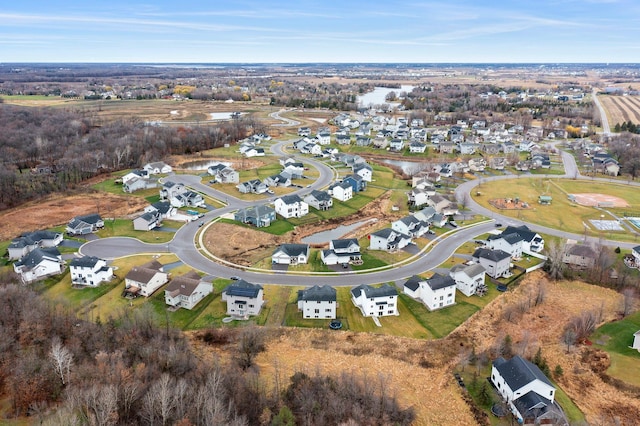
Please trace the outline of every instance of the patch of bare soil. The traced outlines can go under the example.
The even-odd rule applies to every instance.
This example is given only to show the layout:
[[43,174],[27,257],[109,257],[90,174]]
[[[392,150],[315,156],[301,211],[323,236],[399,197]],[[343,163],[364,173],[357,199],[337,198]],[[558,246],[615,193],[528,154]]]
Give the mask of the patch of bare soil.
[[77,195],[53,194],[40,200],[28,203],[16,208],[0,212],[0,240],[12,239],[25,232],[54,227],[67,223],[75,216],[97,212],[104,217],[123,217],[142,210],[149,203],[141,198],[126,196],[121,196],[104,192],[96,193],[75,194]]
[[[386,193],[349,217],[326,220],[312,224],[299,226],[290,234],[279,236],[270,234],[254,229],[223,223],[217,223],[207,229],[204,239],[205,248],[217,257],[244,266],[248,266],[268,256],[277,245],[285,243],[300,243],[302,238],[341,225],[346,225],[367,219],[371,220],[344,236],[344,238],[361,238],[377,227],[380,221],[388,222],[397,219],[399,215],[390,213],[390,193]],[[319,249],[327,245],[325,244],[313,246]]]

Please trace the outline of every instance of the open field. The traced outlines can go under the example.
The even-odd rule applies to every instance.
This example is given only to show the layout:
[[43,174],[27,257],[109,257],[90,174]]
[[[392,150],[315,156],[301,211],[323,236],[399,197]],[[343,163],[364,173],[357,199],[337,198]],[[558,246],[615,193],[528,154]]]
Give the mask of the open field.
[[[640,192],[633,190],[623,183],[617,184],[594,182],[586,180],[571,180],[567,179],[557,180],[525,178],[482,183],[478,188],[482,195],[473,192],[472,197],[478,203],[503,215],[538,224],[579,234],[584,234],[586,224],[588,235],[601,236],[622,241],[636,241],[637,236],[627,231],[599,231],[593,227],[589,221],[601,219],[612,220],[617,220],[605,212],[594,208],[573,203],[568,198],[568,194],[598,193],[617,197],[625,201],[630,206],[617,208],[605,208],[618,216],[623,216],[626,211],[640,211]],[[527,210],[497,210],[488,204],[489,198],[517,198],[530,204],[531,208]],[[541,205],[536,202],[539,195],[551,195],[553,199],[551,205]],[[484,194],[491,194],[490,197]]]
[[633,123],[640,124],[640,96],[628,96],[604,95],[599,97],[600,102],[605,110],[612,130],[615,124],[620,124],[631,121]]

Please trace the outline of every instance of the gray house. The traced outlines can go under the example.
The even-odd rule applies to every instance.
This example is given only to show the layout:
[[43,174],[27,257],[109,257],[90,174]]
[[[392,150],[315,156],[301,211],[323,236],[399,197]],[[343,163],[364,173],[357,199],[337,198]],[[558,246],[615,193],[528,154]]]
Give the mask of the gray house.
[[77,216],[71,220],[66,228],[66,233],[69,235],[83,235],[91,233],[96,231],[104,227],[104,222],[101,217],[97,214],[89,214],[87,215]]
[[222,293],[222,300],[227,302],[227,315],[242,317],[246,318],[251,315],[258,315],[264,303],[263,287],[258,284],[254,284],[243,280],[238,280],[227,287]]
[[333,206],[332,197],[326,191],[312,190],[310,194],[309,194],[303,199],[309,206],[313,207],[318,210],[327,210]]
[[247,224],[250,224],[257,227],[266,227],[276,220],[276,214],[274,209],[266,205],[261,205],[259,206],[252,206],[238,210],[234,215],[234,220]]

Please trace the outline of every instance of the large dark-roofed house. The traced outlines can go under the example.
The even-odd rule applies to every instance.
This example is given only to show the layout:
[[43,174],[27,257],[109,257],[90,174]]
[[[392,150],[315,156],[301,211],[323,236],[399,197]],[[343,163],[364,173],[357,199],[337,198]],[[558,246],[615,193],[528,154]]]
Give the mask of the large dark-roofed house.
[[227,314],[239,317],[246,317],[259,314],[263,304],[264,304],[263,287],[258,284],[250,283],[244,280],[238,280],[228,286],[222,293],[222,300],[227,302]]
[[298,301],[297,299],[298,308],[303,314],[303,318],[318,319],[335,319],[337,307],[337,292],[333,287],[327,286],[322,286],[314,285],[313,287],[298,291]]

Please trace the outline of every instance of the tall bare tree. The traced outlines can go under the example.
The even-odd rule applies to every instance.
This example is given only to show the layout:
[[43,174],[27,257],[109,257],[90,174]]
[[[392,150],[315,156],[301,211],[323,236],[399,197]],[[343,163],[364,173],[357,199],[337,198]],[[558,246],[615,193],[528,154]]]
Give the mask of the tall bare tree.
[[53,367],[56,373],[60,378],[63,386],[69,382],[70,371],[73,363],[73,355],[67,348],[63,346],[59,337],[55,336],[52,340],[51,348],[49,353],[49,357],[53,365]]

